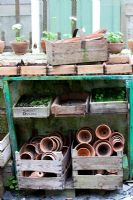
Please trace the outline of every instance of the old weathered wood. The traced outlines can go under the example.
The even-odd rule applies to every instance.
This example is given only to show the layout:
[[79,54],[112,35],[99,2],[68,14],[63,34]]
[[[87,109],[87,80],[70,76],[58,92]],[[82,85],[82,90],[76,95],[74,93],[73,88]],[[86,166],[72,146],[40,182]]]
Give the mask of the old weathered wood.
[[2,151],[0,151],[0,167],[4,167],[7,162],[9,159],[11,155],[11,148],[9,143],[6,148]]
[[46,66],[43,66],[40,65],[36,66],[22,66],[21,69],[21,75],[28,75],[26,76],[31,75],[46,75]]
[[123,180],[123,176],[115,175],[99,175],[101,176],[97,175],[78,175],[73,177],[74,179],[74,188],[81,189],[99,189],[110,190],[114,190],[122,187]]
[[2,151],[6,148],[10,141],[9,140],[9,133],[7,134],[5,136],[5,133],[3,138],[0,142],[0,151]]
[[17,75],[17,67],[0,67],[0,76],[6,76]]
[[33,118],[40,118],[44,117],[45,118],[49,116],[50,114],[51,100],[48,105],[49,106],[41,105],[43,106],[34,107],[36,106],[32,107],[17,107],[16,104],[14,104],[13,109],[13,117],[16,118],[22,118],[22,117],[26,118],[24,117],[28,118],[32,117]]
[[82,40],[81,40],[78,42],[62,42],[64,41],[51,42],[47,41],[46,43],[47,59],[49,64],[54,65],[70,64],[83,63],[90,62],[107,61],[108,59],[108,54],[107,41],[103,39],[102,40],[98,40],[88,41],[86,40],[85,44],[85,48],[82,48]]
[[113,65],[106,65],[105,68],[105,74],[132,74],[132,65],[130,64],[115,64]]
[[[91,157],[77,156],[77,151],[74,149],[72,149],[72,168],[73,172],[74,188],[81,189],[98,189],[113,190],[118,188],[122,186],[123,178],[123,162],[123,157],[122,155],[118,156],[119,155],[115,156],[101,157],[95,156]],[[91,175],[86,174],[84,175],[79,175],[80,170],[81,170],[85,172],[87,170],[94,172],[96,170],[117,170],[117,174],[115,175],[97,175],[99,174]]]
[[109,57],[109,59],[107,63],[110,64],[124,64],[129,63],[130,64],[131,63],[131,59],[129,55],[115,54],[110,54]]
[[94,102],[90,101],[90,113],[127,113],[128,111],[128,102],[126,101],[116,101],[100,102]]
[[7,186],[7,182],[9,178],[9,177],[13,176],[13,164],[12,160],[9,160],[6,164],[2,169],[2,173],[3,181],[4,186]]
[[75,65],[63,65],[59,66],[48,66],[48,75],[65,75],[70,74],[68,75],[75,74],[76,74],[76,69]]
[[75,93],[72,94],[64,95],[60,97],[57,97],[54,101],[51,107],[51,111],[55,116],[74,115],[85,115],[88,111],[89,98],[89,94],[83,93],[78,94],[80,93],[73,94]]
[[87,74],[103,74],[103,65],[99,65],[101,64],[97,65],[99,64],[95,65],[77,65],[77,73],[80,74],[84,74],[82,75]]
[[[18,152],[15,153],[16,157],[16,161],[17,173],[19,188],[41,189],[49,189],[47,190],[54,189],[62,189],[64,188],[67,175],[69,166],[70,151],[70,147],[69,147],[65,155],[63,156],[62,152],[54,152],[57,157],[56,156],[56,160],[24,160],[20,159],[20,156]],[[35,178],[31,177],[23,177],[22,175],[22,171],[38,171],[52,173],[56,174],[57,177],[52,176],[50,177]]]

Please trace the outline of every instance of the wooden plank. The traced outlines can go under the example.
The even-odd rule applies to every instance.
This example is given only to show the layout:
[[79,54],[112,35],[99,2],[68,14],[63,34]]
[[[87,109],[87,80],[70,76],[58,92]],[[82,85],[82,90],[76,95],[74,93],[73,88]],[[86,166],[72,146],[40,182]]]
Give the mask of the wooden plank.
[[106,157],[83,157],[75,156],[74,158],[72,154],[73,171],[74,170],[98,170],[102,169],[105,170],[114,169],[118,170],[122,169],[122,157],[114,156],[104,158]]
[[8,145],[3,152],[0,152],[0,167],[4,167],[7,162],[10,158],[11,154],[11,148],[9,143]]
[[0,151],[2,151],[6,148],[10,141],[9,140],[9,134],[10,133],[6,134],[4,138],[0,141]]
[[132,74],[132,65],[130,64],[115,64],[113,65],[106,65],[105,68],[105,74]]
[[92,102],[91,100],[90,105],[90,113],[127,113],[128,111],[128,102],[126,101],[119,101],[103,102]]
[[67,75],[76,74],[76,72],[75,65],[62,65],[60,66],[48,66],[48,75]]
[[77,73],[80,74],[103,74],[103,65],[77,65]]
[[43,117],[45,118],[49,116],[50,116],[51,100],[48,105],[48,106],[43,105],[38,107],[16,107],[16,103],[13,107],[13,117],[16,118],[26,118],[24,117],[29,118],[43,118]]
[[28,76],[33,75],[39,75],[37,76],[42,75],[46,75],[46,66],[41,66],[37,65],[39,66],[22,66],[21,69],[21,75],[28,75],[26,76],[30,75]]
[[17,75],[17,67],[0,67],[0,76],[6,76]]
[[123,180],[123,176],[113,175],[99,175],[101,176],[97,175],[78,175],[73,177],[74,179],[74,188],[79,189],[96,189],[113,190],[118,189],[122,187]]
[[110,54],[109,59],[107,63],[108,64],[124,64],[128,63],[131,64],[131,57],[130,59],[129,55],[114,54],[113,54]]
[[63,185],[62,183],[63,181],[61,177],[51,177],[35,178],[25,177],[19,176],[18,179],[18,184],[20,189],[36,189],[34,190],[39,189],[46,189],[50,190],[59,189],[63,189]]

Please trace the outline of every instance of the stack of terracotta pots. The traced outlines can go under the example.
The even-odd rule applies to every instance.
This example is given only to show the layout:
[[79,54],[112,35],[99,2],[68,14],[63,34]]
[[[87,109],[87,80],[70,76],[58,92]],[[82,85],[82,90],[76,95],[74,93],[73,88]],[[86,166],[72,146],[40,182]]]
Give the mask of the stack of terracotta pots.
[[78,143],[78,144],[75,148],[77,151],[77,155],[80,156],[110,156],[114,154],[114,152],[116,152],[123,151],[125,142],[124,138],[122,134],[118,132],[113,132],[109,126],[105,124],[102,124],[98,126],[95,131],[92,129],[88,127],[84,127],[78,130],[76,134],[76,139]]
[[[58,151],[62,151],[62,153],[64,156],[68,149],[68,146],[64,146],[65,144],[64,138],[61,134],[57,133],[51,133],[47,135],[49,136],[37,136],[33,138],[30,139],[29,142],[23,145],[20,151],[20,157],[21,159],[36,160],[55,160],[57,159],[56,152]],[[24,171],[23,174],[23,176],[34,177],[43,177],[48,175],[47,173],[41,172],[32,172]]]

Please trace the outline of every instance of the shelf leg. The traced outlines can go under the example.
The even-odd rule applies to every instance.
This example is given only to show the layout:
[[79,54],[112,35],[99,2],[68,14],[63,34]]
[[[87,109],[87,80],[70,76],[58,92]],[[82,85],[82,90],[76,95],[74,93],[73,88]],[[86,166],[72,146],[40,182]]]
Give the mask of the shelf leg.
[[132,80],[127,82],[127,86],[129,89],[129,106],[130,104],[129,109],[130,107],[129,112],[129,132],[128,147],[128,151],[129,167],[129,176],[131,180],[133,177],[133,82]]
[[10,136],[11,147],[12,151],[13,159],[15,162],[15,151],[19,150],[18,149],[17,146],[17,142],[15,130],[13,118],[12,107],[10,92],[8,83],[7,81],[3,81],[3,91],[5,100],[6,110],[6,114],[8,123],[8,127]]

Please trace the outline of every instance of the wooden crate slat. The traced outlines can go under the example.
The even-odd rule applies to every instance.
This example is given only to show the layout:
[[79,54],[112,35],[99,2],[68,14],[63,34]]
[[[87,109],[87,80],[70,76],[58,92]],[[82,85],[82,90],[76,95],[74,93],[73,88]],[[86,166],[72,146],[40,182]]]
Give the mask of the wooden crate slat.
[[132,65],[130,64],[115,64],[113,65],[106,65],[105,68],[105,74],[132,74]]
[[83,74],[103,74],[103,65],[77,65],[77,71],[78,75]]
[[74,188],[81,189],[87,189],[85,188],[94,189],[99,189],[112,190],[117,189],[121,187],[122,187],[123,180],[123,176],[115,175],[105,175],[101,176],[97,175],[78,175],[73,177],[74,179]]
[[114,54],[113,54],[110,54],[109,57],[109,59],[107,63],[110,64],[124,64],[129,63],[130,65],[131,61],[131,57],[130,59],[129,55]]
[[46,75],[46,66],[43,66],[39,65],[37,66],[22,66],[21,69],[21,75]]
[[111,169],[118,170],[122,168],[122,161],[121,157],[119,157],[114,156],[108,157],[80,157],[80,158],[77,156],[72,158],[73,160],[73,170],[98,170],[102,169],[107,170]]
[[13,67],[9,66],[11,67],[0,67],[0,76],[6,76],[17,75],[17,67]]
[[19,176],[18,178],[19,188],[22,189],[22,188],[25,189],[23,188],[30,189],[46,189],[50,190],[55,189],[62,189],[63,187],[63,183],[62,183],[63,181],[61,177],[52,177],[36,178],[31,178]]
[[4,167],[7,162],[9,159],[11,155],[11,148],[9,143],[6,148],[5,148],[3,152],[0,152],[0,167]]
[[5,138],[4,136],[3,140],[0,141],[0,151],[3,151],[9,143],[10,142],[9,137],[9,132],[6,136],[5,134]]
[[48,66],[48,75],[65,75],[70,74],[68,75],[75,74],[76,74],[75,67],[75,65],[63,65],[59,66]]

